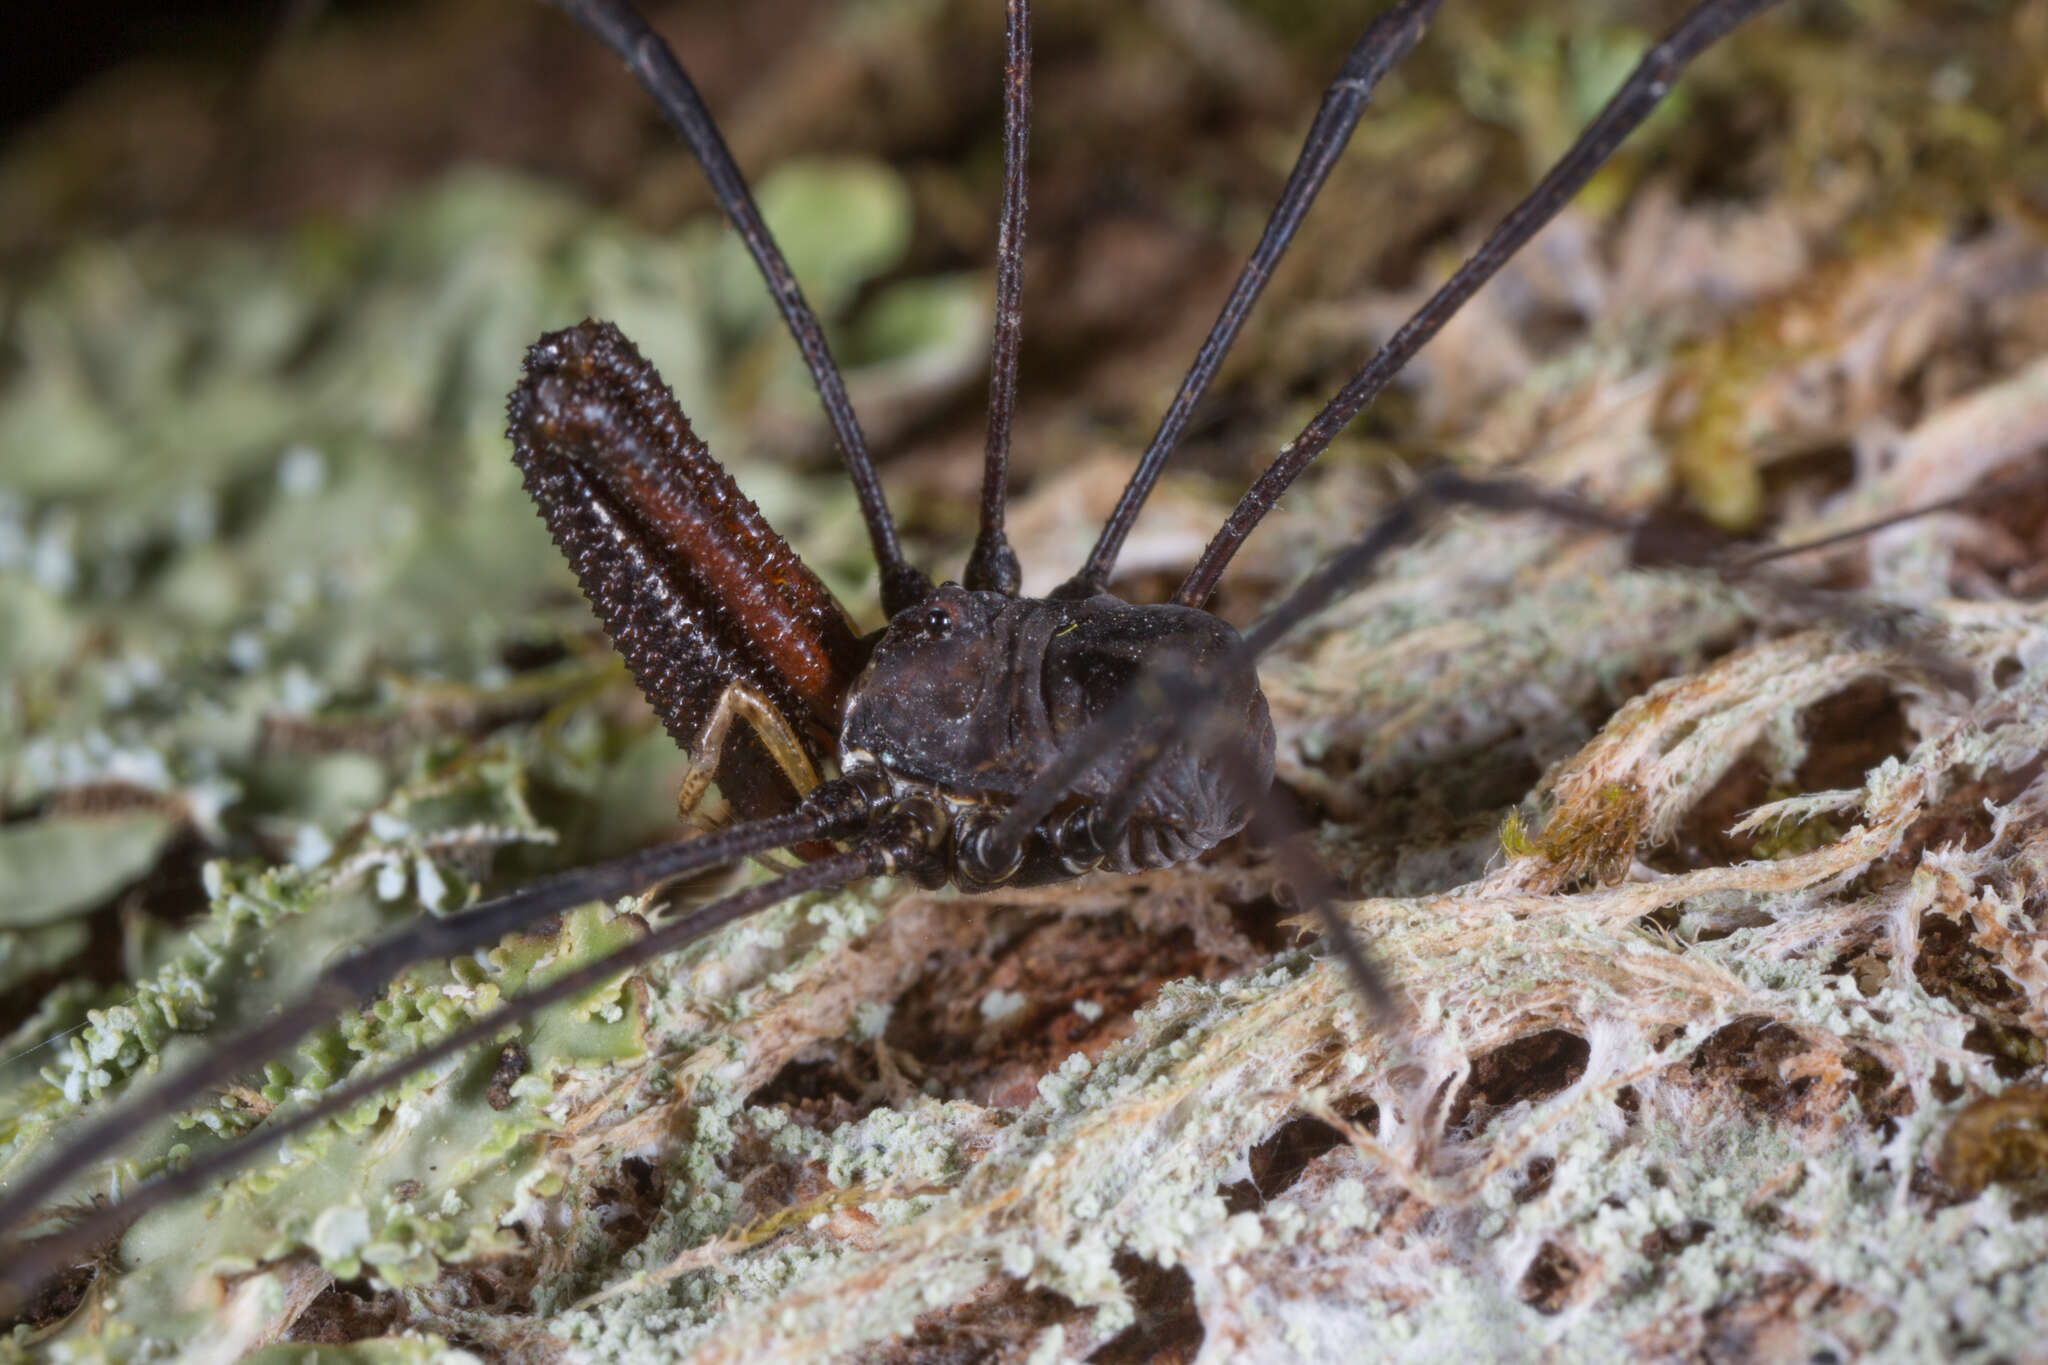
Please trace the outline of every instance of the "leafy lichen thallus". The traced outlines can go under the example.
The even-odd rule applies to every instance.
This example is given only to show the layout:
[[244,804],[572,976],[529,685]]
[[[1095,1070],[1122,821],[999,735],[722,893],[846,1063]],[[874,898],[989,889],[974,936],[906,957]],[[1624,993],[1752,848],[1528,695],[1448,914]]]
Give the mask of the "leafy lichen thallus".
[[[1521,485],[1433,476],[1242,635],[1203,608],[1236,550],[1293,481],[1463,303],[1551,218],[1662,98],[1688,61],[1771,0],[1702,0],[1652,49],[1561,161],[1272,462],[1225,521],[1169,603],[1132,605],[1104,591],[1126,534],[1241,325],[1339,155],[1381,75],[1415,44],[1439,0],[1400,0],[1368,26],[1331,84],[1264,233],[1085,563],[1051,598],[1024,598],[1003,523],[1006,471],[1018,354],[1030,70],[1029,0],[1008,0],[1005,155],[988,428],[978,536],[960,582],[932,583],[906,561],[845,389],[814,317],[687,74],[665,44],[624,0],[559,0],[581,23],[618,53],[692,149],[722,208],[750,250],[809,366],[867,522],[888,625],[863,639],[825,588],[732,484],[651,367],[612,325],[587,321],[534,343],[509,404],[510,436],[529,491],[640,687],[695,764],[680,799],[690,807],[716,779],[739,819],[725,829],[562,875],[369,946],[328,970],[304,999],[92,1126],[0,1202],[0,1220],[15,1239],[141,1124],[175,1114],[380,988],[407,963],[464,952],[581,903],[636,893],[679,874],[782,848],[807,858],[793,869],[679,916],[608,959],[566,974],[415,1054],[120,1195],[120,1201],[3,1257],[6,1309],[129,1218],[218,1178],[253,1151],[357,1105],[409,1072],[499,1035],[506,1025],[790,896],[889,873],[970,891],[1165,866],[1197,857],[1265,813],[1275,742],[1255,663],[1287,630],[1332,600],[1410,532],[1433,500],[1530,509],[1627,530],[1585,504]],[[1312,860],[1293,854],[1287,872],[1374,1012],[1386,1014],[1389,994],[1325,896]]]

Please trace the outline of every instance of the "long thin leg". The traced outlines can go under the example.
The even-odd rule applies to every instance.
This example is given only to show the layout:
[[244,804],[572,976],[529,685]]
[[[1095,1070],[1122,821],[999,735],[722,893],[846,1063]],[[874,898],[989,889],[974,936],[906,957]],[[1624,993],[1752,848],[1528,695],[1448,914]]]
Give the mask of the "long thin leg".
[[[2048,465],[2029,473],[2002,480],[1929,504],[1923,505],[1816,539],[1784,546],[1774,546],[1732,555],[1726,562],[1729,572],[1744,572],[1773,561],[1823,549],[1864,537],[1878,530],[1945,511],[1991,504],[2033,491],[2048,483]],[[2033,459],[2039,464],[2048,450],[2036,451]]]
[[1364,409],[1448,319],[1564,206],[1662,100],[1684,67],[1712,43],[1777,0],[1704,0],[1646,54],[1616,94],[1535,189],[1510,212],[1452,277],[1400,328],[1261,474],[1220,528],[1172,600],[1179,604],[1200,606],[1212,594],[1219,577],[1242,543],[1304,468]]
[[1433,505],[1460,504],[1499,511],[1530,510],[1544,513],[1557,520],[1629,536],[1640,524],[1585,500],[1516,480],[1474,480],[1441,468],[1426,475],[1417,487],[1399,499],[1362,538],[1336,554],[1267,611],[1242,635],[1244,647],[1254,658],[1264,654],[1290,630],[1356,587],[1384,556],[1416,535]]
[[427,920],[373,944],[322,972],[302,997],[265,1022],[228,1041],[174,1077],[65,1139],[64,1149],[0,1200],[0,1229],[17,1228],[44,1198],[93,1164],[114,1154],[137,1129],[180,1112],[211,1090],[282,1052],[299,1038],[367,997],[412,963],[460,954],[498,941],[508,933],[578,905],[632,893],[687,872],[726,863],[751,854],[842,835],[860,826],[870,805],[855,783],[843,781],[820,788],[796,811],[564,873],[454,916]]
[[554,0],[622,59],[696,157],[717,201],[756,262],[813,377],[827,417],[834,430],[865,519],[879,569],[883,607],[890,615],[921,599],[930,588],[927,579],[906,561],[862,432],[820,324],[764,220],[715,123],[687,73],[671,49],[626,0]]
[[1027,166],[1030,117],[1030,0],[1008,0],[1006,11],[1006,74],[1004,108],[1004,182],[998,243],[995,323],[992,338],[988,422],[978,535],[964,572],[964,585],[1014,595],[1020,582],[1020,564],[1004,533],[1007,469],[1016,396],[1021,322],[1022,264],[1027,205]]
[[1384,1025],[1396,1016],[1394,993],[1338,907],[1346,897],[1343,888],[1309,846],[1296,818],[1287,813],[1272,788],[1260,796],[1260,808],[1252,823],[1253,836],[1266,842],[1301,907],[1316,915],[1331,953],[1353,984],[1366,1010],[1363,1022]]
[[[1445,469],[1430,472],[1417,488],[1397,501],[1361,539],[1338,553],[1270,609],[1242,635],[1244,647],[1255,657],[1266,652],[1292,629],[1356,587],[1385,554],[1416,535],[1433,505],[1457,504],[1501,511],[1535,511],[1562,522],[1629,538],[1631,562],[1640,567],[1689,569],[1716,574],[1791,605],[1868,631],[1892,617],[1882,604],[1862,603],[1851,594],[1817,593],[1792,581],[1770,576],[1764,567],[1776,560],[1843,543],[1908,521],[2030,490],[2048,480],[2048,470],[2038,471],[1859,525],[1809,542],[1748,552],[1721,536],[1673,526],[1659,518],[1629,518],[1572,495],[1515,480],[1468,478]],[[1924,643],[1908,639],[1895,642],[1933,675],[1963,690],[1969,685]]]
[[[237,1169],[274,1144],[359,1105],[417,1071],[500,1035],[505,1028],[545,1007],[597,989],[627,971],[683,947],[720,927],[796,895],[882,874],[918,853],[917,841],[899,833],[894,837],[866,841],[860,849],[826,858],[711,903],[599,961],[571,971],[374,1074],[335,1089],[302,1112],[263,1127],[251,1136],[157,1179],[56,1234],[11,1248],[0,1260],[0,1315],[11,1315],[47,1279],[148,1210],[195,1191]],[[21,1214],[76,1170],[76,1164],[62,1158],[38,1174],[8,1206],[22,1205]],[[162,1118],[183,1105],[176,1104],[129,1121],[133,1123]],[[0,1225],[13,1228],[22,1220],[18,1213]]]
[[1126,538],[1166,462],[1273,272],[1349,141],[1379,80],[1412,50],[1441,0],[1402,0],[1367,27],[1329,86],[1297,159],[1261,237],[1083,566],[1054,595],[1083,598],[1101,590],[1108,580]]

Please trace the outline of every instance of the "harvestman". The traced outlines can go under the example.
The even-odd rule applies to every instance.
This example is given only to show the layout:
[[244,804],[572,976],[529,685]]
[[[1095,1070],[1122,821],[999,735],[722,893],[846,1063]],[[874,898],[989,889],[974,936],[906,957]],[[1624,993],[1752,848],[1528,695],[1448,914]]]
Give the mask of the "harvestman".
[[[414,1071],[491,1039],[521,1016],[584,993],[735,920],[799,894],[889,873],[968,890],[1065,880],[1097,867],[1129,872],[1191,860],[1264,814],[1275,745],[1255,661],[1290,629],[1349,589],[1439,501],[1530,509],[1625,533],[1634,527],[1581,502],[1518,484],[1435,475],[1241,635],[1203,608],[1239,546],[1290,485],[1456,310],[1562,208],[1660,101],[1692,58],[1774,0],[1702,0],[1653,48],[1563,158],[1274,460],[1246,493],[1168,604],[1130,605],[1104,591],[1129,528],[1280,257],[1337,160],[1380,77],[1413,47],[1440,0],[1402,0],[1370,25],[1331,84],[1266,229],[1084,565],[1047,600],[1018,597],[1018,562],[1003,533],[1006,474],[1018,355],[1030,76],[1029,0],[1007,3],[1003,198],[980,529],[960,583],[933,584],[906,561],[862,434],[820,328],[684,68],[625,0],[556,0],[623,58],[698,158],[719,204],[753,255],[811,372],[861,506],[878,566],[887,627],[866,639],[697,440],[661,379],[614,327],[590,321],[537,341],[508,406],[515,457],[549,527],[650,703],[695,759],[680,800],[690,806],[715,778],[742,819],[729,828],[564,874],[373,944],[325,972],[303,1000],[96,1124],[0,1200],[0,1225],[18,1240],[48,1196],[111,1155],[137,1127],[174,1115],[378,990],[408,964],[468,952],[551,915],[755,854],[795,848],[808,862],[679,917],[610,957],[562,976],[406,1059],[132,1191],[121,1201],[0,1258],[0,1312],[14,1313],[42,1281],[147,1209],[201,1188],[271,1144],[347,1110]],[[1321,872],[1297,853],[1286,870],[1373,1008],[1384,1015],[1389,995],[1335,911]]]

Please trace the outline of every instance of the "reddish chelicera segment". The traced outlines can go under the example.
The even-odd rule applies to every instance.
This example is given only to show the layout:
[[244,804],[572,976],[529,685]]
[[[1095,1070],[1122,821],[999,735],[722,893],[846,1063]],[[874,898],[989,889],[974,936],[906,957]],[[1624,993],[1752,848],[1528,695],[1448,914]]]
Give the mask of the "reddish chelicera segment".
[[[670,390],[630,342],[609,323],[586,322],[542,338],[527,352],[525,376],[509,400],[509,431],[527,489],[644,693],[678,742],[691,749],[723,690],[736,681],[752,685],[791,721],[817,761],[831,753],[845,697],[868,652],[838,603],[769,524],[694,433]],[[718,775],[728,796],[745,816],[789,808],[792,795],[753,735],[736,727]]]

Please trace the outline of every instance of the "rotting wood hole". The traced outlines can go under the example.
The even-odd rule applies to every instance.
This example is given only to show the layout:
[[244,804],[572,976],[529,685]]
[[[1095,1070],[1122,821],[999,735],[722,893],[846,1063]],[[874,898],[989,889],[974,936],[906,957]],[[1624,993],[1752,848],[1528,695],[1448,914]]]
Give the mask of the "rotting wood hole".
[[1763,764],[1753,751],[1739,757],[1705,793],[1694,801],[1667,841],[1640,854],[1643,863],[1659,872],[1677,874],[1703,867],[1731,865],[1754,857],[1755,841],[1752,836],[1730,832],[1741,816],[1770,799],[1773,784]]
[[[1997,525],[2023,549],[2016,562],[1995,553],[1996,537],[1960,536],[1954,546],[1959,568],[1974,568],[2022,600],[2039,597],[2048,584],[2041,567],[2048,558],[2048,487],[2036,485],[1995,500],[1988,500],[1970,509],[1969,516]],[[2010,472],[2025,469],[2022,463]]]
[[1229,902],[1227,908],[1233,927],[1260,953],[1270,955],[1286,950],[1300,940],[1301,934],[1286,923],[1299,913],[1286,906],[1275,896],[1268,894],[1247,902]]
[[2006,806],[2033,784],[2048,766],[2048,757],[2039,757],[2017,768],[1988,771],[1974,780],[1958,784],[1916,821],[1905,844],[1889,861],[1903,866],[1909,848],[1911,866],[1917,866],[1923,849],[1955,846],[1967,852],[1983,849],[1993,836],[1994,816],[1989,806]]
[[1688,1218],[1651,1230],[1639,1239],[1637,1249],[1644,1263],[1631,1269],[1624,1275],[1625,1293],[1639,1295],[1652,1292],[1669,1272],[1664,1263],[1688,1248],[1700,1243],[1714,1232],[1714,1223],[1697,1218]]
[[1896,1083],[1896,1074],[1874,1054],[1863,1048],[1851,1046],[1844,1052],[1843,1063],[1851,1074],[1850,1089],[1867,1118],[1880,1125],[1888,1137],[1898,1121],[1913,1111],[1914,1103],[1910,1089]]
[[[1243,962],[1202,950],[1189,927],[1150,931],[1120,911],[1101,915],[1036,915],[1025,921],[993,958],[980,953],[946,954],[930,964],[922,978],[896,1001],[883,1038],[888,1046],[914,1060],[946,1096],[1003,1108],[1020,1108],[1036,1099],[1038,1080],[1077,1051],[1092,1058],[1130,1032],[1132,1016],[1168,982],[1189,977],[1216,980],[1243,969]],[[1011,1011],[989,1012],[989,1001],[1020,1003]]]
[[[1312,765],[1328,778],[1354,791],[1367,808],[1363,820],[1370,838],[1392,840],[1408,839],[1497,814],[1517,804],[1540,780],[1548,763],[1570,755],[1580,740],[1547,742],[1540,737],[1518,731],[1468,744],[1446,744],[1421,755],[1384,761],[1371,767],[1357,743],[1334,744]],[[1304,798],[1303,805],[1311,815],[1346,815],[1343,811],[1327,812]],[[1601,719],[1612,711],[1600,708]]]
[[294,1343],[340,1346],[367,1339],[396,1335],[409,1325],[412,1309],[396,1292],[371,1290],[367,1280],[334,1281],[311,1301],[286,1332],[285,1339]]
[[1798,724],[1808,749],[1795,774],[1793,785],[1801,793],[1861,787],[1869,771],[1888,758],[1904,758],[1910,753],[1914,740],[1900,699],[1884,679],[1862,679],[1802,710]]
[[15,1326],[24,1326],[32,1330],[58,1323],[69,1317],[81,1306],[103,1268],[112,1268],[120,1241],[116,1238],[92,1249],[91,1253],[41,1286],[14,1318],[0,1317],[0,1333],[10,1332]]
[[[754,1124],[735,1125],[735,1143],[719,1164],[726,1177],[741,1186],[740,1200],[729,1221],[730,1228],[745,1228],[771,1219],[784,1220],[793,1211],[808,1207],[825,1210],[821,1201],[833,1201],[847,1190],[832,1180],[824,1162],[789,1153],[777,1146],[772,1132]],[[872,1218],[859,1208],[839,1208],[827,1217],[835,1224],[843,1218],[872,1225]]]
[[1567,1306],[1584,1270],[1575,1258],[1555,1241],[1544,1241],[1519,1283],[1517,1293],[1522,1302],[1546,1315],[1556,1315]]
[[1583,1075],[1591,1051],[1586,1039],[1562,1029],[1548,1029],[1514,1040],[1478,1057],[1449,1110],[1446,1127],[1469,1136],[1482,1130],[1494,1115],[1521,1102],[1533,1102],[1562,1091]]
[[1129,1252],[1121,1252],[1112,1261],[1136,1313],[1136,1320],[1089,1355],[1089,1365],[1187,1365],[1198,1356],[1206,1334],[1195,1301],[1192,1279],[1182,1267],[1167,1269]]
[[1639,1243],[1639,1250],[1644,1257],[1653,1261],[1662,1260],[1699,1243],[1714,1231],[1714,1226],[1711,1222],[1695,1217],[1655,1229],[1642,1237]]
[[1561,302],[1534,301],[1516,318],[1516,332],[1536,354],[1560,354],[1567,348],[1580,344],[1586,336],[1591,319],[1585,307],[1573,303]]
[[786,1061],[772,1078],[746,1098],[746,1106],[782,1108],[795,1121],[826,1132],[863,1117],[887,1100],[877,1079],[856,1049],[830,1040],[800,1050]]
[[438,1331],[448,1337],[451,1345],[482,1350],[486,1356],[503,1357],[487,1344],[451,1330],[447,1315],[481,1312],[504,1318],[530,1317],[534,1312],[533,1291],[541,1275],[540,1258],[530,1251],[446,1267],[432,1285],[415,1292],[375,1288],[367,1277],[330,1283],[313,1298],[285,1332],[285,1340],[312,1345],[346,1345],[417,1329]]
[[1957,848],[1968,853],[1983,849],[1993,836],[1995,808],[2006,806],[2036,781],[2048,767],[2048,754],[2011,769],[1990,770],[1975,778],[1953,784],[1919,815],[1888,854],[1870,865],[1843,890],[1844,898],[1868,899],[1911,878],[1921,866],[1928,849]]
[[1705,1041],[1675,1075],[1686,1078],[1707,1097],[1724,1094],[1777,1121],[1808,1128],[1820,1128],[1834,1121],[1845,1098],[1855,1097],[1867,1121],[1883,1127],[1911,1108],[1911,1094],[1893,1085],[1893,1074],[1864,1049],[1845,1048],[1832,1069],[1824,1064],[1811,1073],[1786,1077],[1787,1064],[1815,1049],[1799,1032],[1779,1022],[1747,1015],[1724,1026]]
[[2045,1051],[2042,1040],[2026,1030],[1995,1024],[1980,1018],[1963,1037],[1963,1046],[1988,1058],[1995,1073],[2003,1080],[2016,1080],[2041,1066]]
[[630,1156],[619,1162],[612,1179],[592,1188],[593,1197],[585,1203],[603,1203],[609,1215],[605,1224],[608,1240],[623,1250],[638,1244],[651,1229],[666,1197],[667,1181],[654,1163],[642,1157]]
[[1868,772],[1888,758],[1904,758],[1914,743],[1901,701],[1883,679],[1863,679],[1811,705],[1799,713],[1798,726],[1807,751],[1788,783],[1776,780],[1755,748],[1741,756],[1706,793],[1693,803],[1669,840],[1642,855],[1646,863],[1658,871],[1676,873],[1798,852],[1837,837],[1832,825],[1823,818],[1805,826],[1735,834],[1734,827],[1747,813],[1771,801],[1814,792],[1862,788]]
[[1845,977],[1853,981],[1861,995],[1867,999],[1877,995],[1893,978],[1893,963],[1886,945],[1872,939],[1864,939],[1855,942],[1836,954],[1824,969],[1824,974],[1831,977]]
[[868,1365],[1022,1365],[1035,1341],[1051,1326],[1071,1327],[1084,1323],[1088,1313],[1056,1292],[1001,1275],[952,1305],[921,1315],[909,1334],[862,1357]]
[[[1295,1184],[1317,1158],[1347,1143],[1341,1131],[1319,1118],[1303,1114],[1289,1119],[1247,1152],[1248,1178],[1226,1185],[1220,1191],[1229,1213],[1254,1212]],[[1369,1131],[1377,1124],[1377,1107],[1370,1104],[1346,1118],[1357,1127]]]
[[1525,1205],[1540,1197],[1550,1188],[1555,1174],[1555,1160],[1548,1156],[1538,1156],[1530,1160],[1524,1168],[1521,1182],[1514,1191],[1514,1202],[1518,1205]]
[[2023,993],[1973,940],[1969,926],[1932,910],[1920,918],[1914,976],[1924,990],[1947,1000],[1975,1021],[1963,1040],[1965,1047],[1989,1058],[1995,1072],[2004,1080],[2015,1080],[2048,1059],[2048,1050],[2041,1039],[2021,1026],[2027,1003]]
[[1502,823],[1540,779],[1546,763],[1566,757],[1578,744],[1553,743],[1518,732],[1483,746],[1483,751],[1436,751],[1423,758],[1397,760],[1367,770],[1354,745],[1335,746],[1313,766],[1328,781],[1328,801],[1298,798],[1308,828],[1330,823],[1344,830],[1339,862],[1348,881],[1363,894],[1418,894],[1448,889],[1483,874]]
[[1687,1062],[1688,1069],[1695,1077],[1710,1084],[1729,1086],[1766,1113],[1788,1113],[1812,1083],[1807,1077],[1785,1082],[1780,1071],[1783,1063],[1807,1050],[1807,1043],[1795,1031],[1774,1021],[1748,1015],[1723,1026],[1702,1043]]

